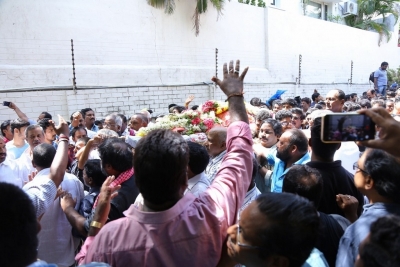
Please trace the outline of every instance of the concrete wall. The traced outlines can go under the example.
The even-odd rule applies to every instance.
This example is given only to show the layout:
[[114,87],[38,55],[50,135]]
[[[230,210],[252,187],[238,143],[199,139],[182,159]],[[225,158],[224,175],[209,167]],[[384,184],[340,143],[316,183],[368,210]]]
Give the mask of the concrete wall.
[[[340,88],[348,92],[361,92],[369,88],[367,76],[383,61],[388,61],[393,68],[400,65],[397,44],[398,34],[394,33],[391,41],[378,46],[378,34],[354,29],[346,26],[302,16],[288,10],[270,7],[265,9],[233,2],[227,2],[221,17],[212,7],[201,19],[200,35],[195,37],[192,27],[193,1],[177,1],[177,8],[171,17],[147,5],[146,1],[117,1],[95,0],[79,1],[39,0],[32,2],[20,0],[2,0],[0,4],[0,96],[2,100],[14,101],[32,118],[45,109],[54,114],[59,113],[67,117],[74,111],[89,106],[96,110],[99,118],[113,111],[120,111],[129,115],[143,108],[151,108],[157,112],[164,112],[169,103],[183,103],[188,94],[194,94],[196,98],[193,104],[199,104],[210,98],[224,99],[223,95],[211,85],[206,84],[215,73],[215,48],[219,48],[218,59],[220,77],[222,72],[222,63],[232,59],[242,59],[242,65],[251,66],[246,81],[246,100],[254,96],[267,98],[278,89],[288,90],[285,96],[310,96],[315,88],[322,94],[333,88]],[[76,94],[71,90],[72,78],[70,38],[74,39],[77,82],[78,89]],[[0,107],[0,120],[14,118],[12,111]],[[295,84],[299,77],[299,55],[302,55],[300,84]],[[351,61],[353,61],[353,85],[349,84],[351,73]]]

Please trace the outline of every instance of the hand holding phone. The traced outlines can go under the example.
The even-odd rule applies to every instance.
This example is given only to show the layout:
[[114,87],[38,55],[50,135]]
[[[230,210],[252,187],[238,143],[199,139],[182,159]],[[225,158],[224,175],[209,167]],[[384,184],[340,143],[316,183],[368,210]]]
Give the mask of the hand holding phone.
[[9,107],[11,103],[12,102],[4,101],[3,102],[3,106],[8,106]]
[[362,114],[354,113],[333,113],[331,114],[326,114],[322,119],[321,140],[326,143],[336,143],[350,141],[363,141],[368,140],[375,139],[375,124],[370,117],[366,116]]

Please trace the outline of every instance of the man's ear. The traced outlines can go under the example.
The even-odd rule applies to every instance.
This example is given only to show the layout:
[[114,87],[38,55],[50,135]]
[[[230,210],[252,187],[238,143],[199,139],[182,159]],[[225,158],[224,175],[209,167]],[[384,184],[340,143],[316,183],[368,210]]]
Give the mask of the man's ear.
[[32,165],[35,169],[36,167],[36,166],[33,160],[32,161]]
[[309,138],[308,141],[308,146],[311,147],[312,147],[311,138]]
[[367,190],[371,190],[374,186],[374,181],[371,177],[370,175],[366,175],[364,179],[364,188]]
[[224,142],[221,142],[221,148],[227,149],[226,148],[226,141],[222,141]]

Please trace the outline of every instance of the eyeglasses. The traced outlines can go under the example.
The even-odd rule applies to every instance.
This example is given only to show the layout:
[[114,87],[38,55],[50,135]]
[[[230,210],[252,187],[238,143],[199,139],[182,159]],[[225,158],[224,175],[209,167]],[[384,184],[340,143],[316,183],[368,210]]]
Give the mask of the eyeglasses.
[[290,124],[287,122],[281,122],[281,125],[284,127],[288,126]]
[[299,120],[301,118],[294,116],[291,118],[294,120]]
[[[241,235],[240,234],[240,228],[239,224],[240,223],[236,224],[237,229],[236,242],[237,245],[244,248],[255,249],[261,249],[262,247],[257,246],[253,246],[241,243],[240,240]],[[233,243],[231,239],[230,238],[230,242]]]
[[103,127],[114,127],[115,125],[116,124],[103,123]]
[[359,167],[357,162],[356,161],[353,165],[353,170],[358,171],[356,170],[360,170],[360,171],[365,173],[366,174],[370,174],[364,170],[360,168]]

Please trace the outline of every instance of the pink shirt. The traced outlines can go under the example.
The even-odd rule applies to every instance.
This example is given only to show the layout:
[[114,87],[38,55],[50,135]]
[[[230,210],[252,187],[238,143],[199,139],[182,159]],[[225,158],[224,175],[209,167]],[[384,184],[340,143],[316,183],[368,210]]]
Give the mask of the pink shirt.
[[105,262],[113,266],[216,266],[220,258],[222,246],[226,238],[226,229],[236,221],[237,212],[241,206],[250,183],[252,172],[252,138],[249,126],[243,122],[234,122],[229,126],[227,136],[227,151],[220,168],[212,185],[197,198],[190,193],[186,194],[171,209],[160,212],[143,212],[137,209],[133,205],[124,213],[126,217],[107,223],[94,238],[88,238],[76,258],[80,263]]

